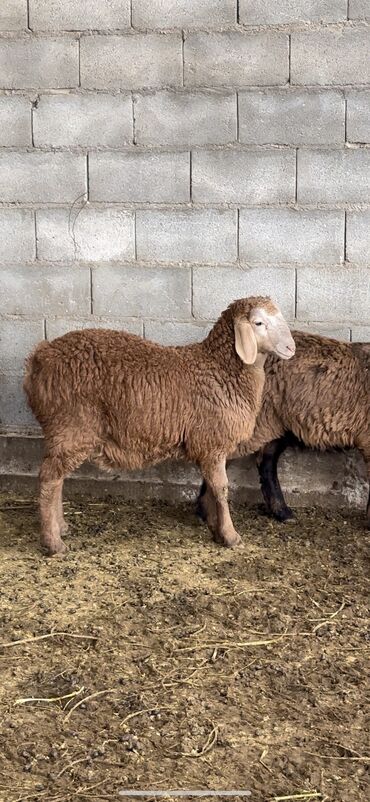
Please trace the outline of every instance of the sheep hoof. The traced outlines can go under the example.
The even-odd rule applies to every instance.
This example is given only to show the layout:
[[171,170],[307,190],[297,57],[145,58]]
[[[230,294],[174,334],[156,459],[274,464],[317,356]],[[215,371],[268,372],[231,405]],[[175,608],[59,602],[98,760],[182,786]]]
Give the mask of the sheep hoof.
[[68,550],[68,547],[61,538],[59,541],[51,544],[42,544],[47,557],[63,557]]
[[243,541],[239,534],[235,531],[232,533],[223,535],[219,533],[214,533],[214,540],[219,544],[227,548],[231,548],[232,549],[243,546]]
[[273,511],[273,516],[277,521],[285,523],[288,522],[295,522],[295,514],[291,508],[287,507],[284,508],[278,511]]

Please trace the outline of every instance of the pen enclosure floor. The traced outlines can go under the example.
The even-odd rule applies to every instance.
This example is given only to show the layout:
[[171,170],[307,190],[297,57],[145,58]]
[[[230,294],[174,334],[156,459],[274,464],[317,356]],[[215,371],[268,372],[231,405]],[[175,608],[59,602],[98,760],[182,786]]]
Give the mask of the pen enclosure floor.
[[235,508],[232,513],[245,547],[231,552],[214,544],[206,527],[198,522],[190,506],[173,507],[163,503],[129,503],[118,498],[102,500],[83,496],[64,502],[70,530],[67,540],[70,551],[62,558],[47,559],[39,550],[37,505],[34,496],[2,494],[0,502],[0,802],[79,802],[85,800],[120,800],[119,789],[250,789],[252,802],[263,802],[280,797],[307,801],[364,802],[369,798],[370,747],[366,740],[365,706],[369,651],[369,588],[368,537],[361,514],[298,509],[296,522],[285,526],[269,520],[258,508]]

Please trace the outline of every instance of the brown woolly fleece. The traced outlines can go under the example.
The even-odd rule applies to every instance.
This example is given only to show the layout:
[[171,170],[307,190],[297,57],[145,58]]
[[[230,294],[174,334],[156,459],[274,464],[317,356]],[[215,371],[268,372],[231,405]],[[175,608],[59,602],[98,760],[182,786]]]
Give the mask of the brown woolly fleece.
[[[347,343],[313,334],[292,331],[296,347],[296,355],[287,363],[277,359],[270,353],[265,361],[265,381],[262,403],[253,434],[249,441],[240,445],[233,457],[258,452],[257,461],[263,495],[270,513],[279,520],[284,521],[294,517],[292,511],[286,504],[278,479],[277,466],[279,457],[289,445],[301,445],[320,450],[355,447],[359,449],[364,458],[370,483],[370,344]],[[205,520],[211,513],[215,503],[203,484],[198,502],[198,512]],[[370,493],[366,519],[370,529]]]
[[289,430],[307,446],[323,450],[335,447],[357,447],[370,464],[370,359],[365,348],[317,335],[292,330],[296,346],[296,355],[287,363],[268,354],[265,364],[265,382],[262,405],[252,437],[240,450],[243,454],[256,452],[270,441],[279,437]]
[[224,311],[208,336],[202,343],[181,347],[164,347],[131,334],[108,330],[88,330],[71,332],[51,342],[41,342],[27,360],[24,387],[30,407],[41,425],[45,438],[45,454],[40,473],[40,498],[43,544],[52,555],[65,549],[60,534],[64,527],[61,498],[63,479],[87,459],[105,469],[116,468],[136,469],[169,458],[183,458],[199,465],[204,477],[213,489],[219,507],[216,521],[210,524],[213,534],[226,545],[234,546],[240,541],[228,514],[225,457],[234,450],[239,442],[250,438],[261,402],[264,379],[263,356],[253,365],[246,365],[236,353],[234,326],[237,320],[246,319],[257,306],[275,314],[278,310],[268,298],[256,297],[237,301]]

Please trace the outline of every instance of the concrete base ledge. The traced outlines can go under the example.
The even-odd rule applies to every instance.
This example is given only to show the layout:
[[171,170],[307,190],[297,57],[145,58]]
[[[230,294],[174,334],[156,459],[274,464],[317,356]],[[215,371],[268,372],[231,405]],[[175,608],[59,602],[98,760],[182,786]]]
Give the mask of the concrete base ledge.
[[[294,506],[316,505],[333,508],[337,507],[362,509],[366,507],[368,489],[362,457],[356,451],[322,453],[289,449],[280,461],[279,476],[288,502]],[[181,462],[166,462],[142,471],[102,473],[86,462],[67,482],[67,492],[92,494],[97,496],[116,495],[135,500],[151,498],[175,502],[195,500],[201,480],[199,472],[194,466]],[[0,488],[4,490],[35,488],[43,450],[43,438],[36,434],[0,434]],[[254,457],[234,461],[228,468],[231,498],[237,503],[258,503],[262,500]]]

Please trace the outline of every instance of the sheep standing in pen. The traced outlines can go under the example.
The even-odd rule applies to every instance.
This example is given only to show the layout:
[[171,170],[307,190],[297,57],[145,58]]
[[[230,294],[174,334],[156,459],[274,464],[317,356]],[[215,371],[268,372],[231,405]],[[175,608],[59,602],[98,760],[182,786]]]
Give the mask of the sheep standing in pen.
[[[292,510],[286,505],[277,474],[278,458],[288,446],[298,444],[321,450],[354,447],[358,448],[364,458],[370,483],[370,344],[346,343],[317,335],[293,331],[296,348],[295,358],[287,366],[269,354],[265,363],[265,380],[263,400],[252,437],[247,443],[241,445],[233,456],[242,456],[256,452],[262,492],[269,511],[277,520],[284,521],[294,517]],[[213,514],[214,501],[204,482],[198,500],[198,512],[204,520]],[[367,524],[370,529],[370,492],[367,510]]]
[[226,457],[238,444],[251,436],[262,398],[265,356],[270,351],[287,360],[294,354],[295,346],[288,326],[276,305],[269,298],[255,297],[236,301],[225,310],[204,342],[182,347],[164,347],[131,334],[107,330],[88,330],[71,332],[51,342],[41,342],[27,360],[24,386],[30,406],[41,426],[45,437],[45,454],[40,473],[40,505],[43,545],[51,555],[66,550],[60,534],[65,530],[62,505],[63,479],[87,459],[106,469],[115,468],[136,469],[170,458],[183,458],[196,463],[215,498],[215,514],[208,523],[215,539],[232,548],[241,542],[232,524],[227,499]]

